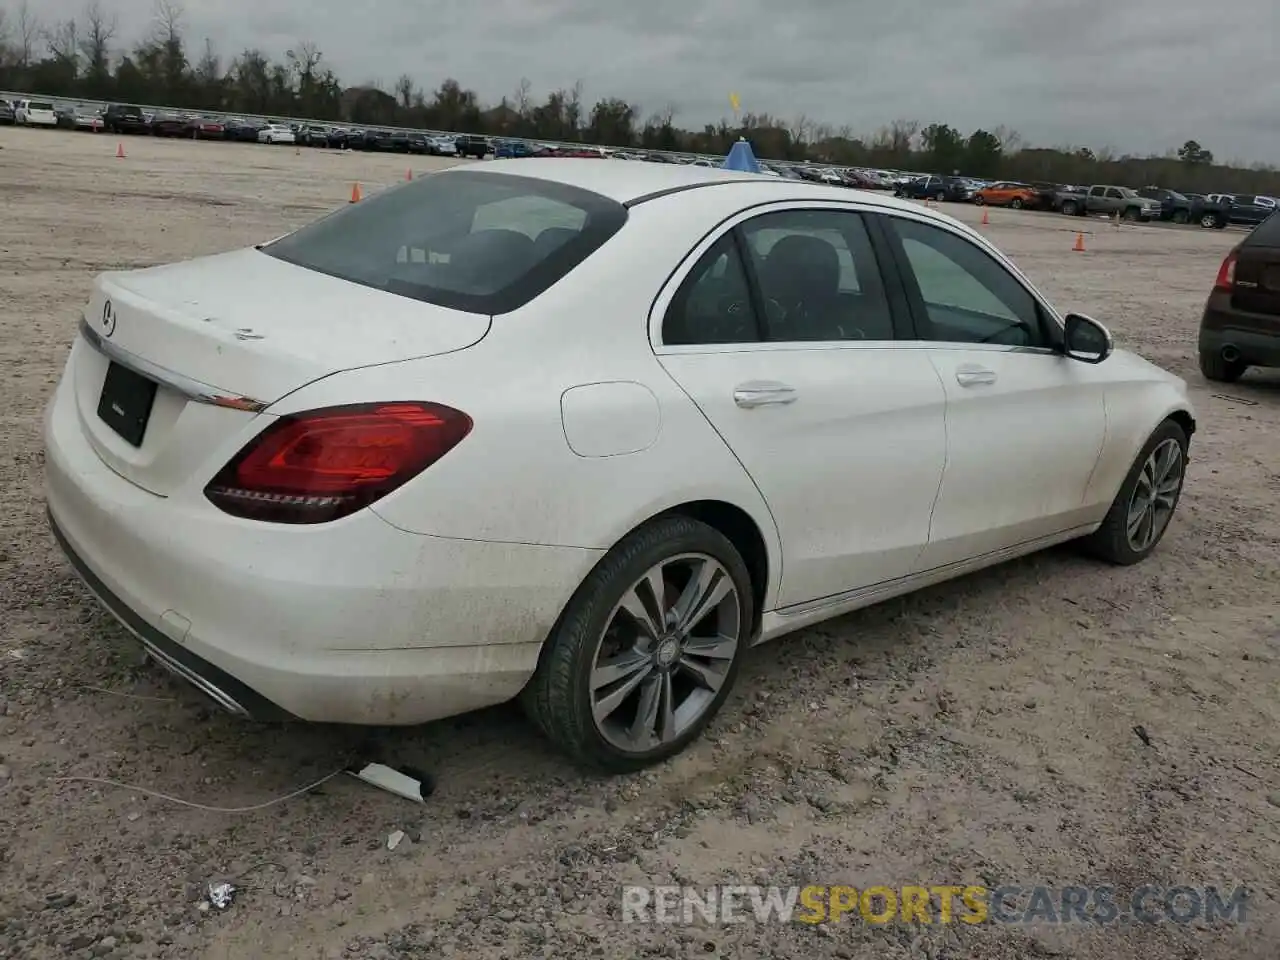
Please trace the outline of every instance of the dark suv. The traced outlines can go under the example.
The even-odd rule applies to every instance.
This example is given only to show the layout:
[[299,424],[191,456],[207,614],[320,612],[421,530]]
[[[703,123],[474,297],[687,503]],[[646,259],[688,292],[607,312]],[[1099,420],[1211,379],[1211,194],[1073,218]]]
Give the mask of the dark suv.
[[463,134],[455,137],[455,143],[458,155],[483,159],[488,153],[492,152],[492,148],[486,137],[478,135],[471,135]]
[[1211,381],[1230,382],[1238,380],[1249,366],[1280,367],[1280,213],[1275,213],[1261,223],[1229,253],[1222,263],[1205,307],[1199,331],[1199,365],[1204,376]]
[[136,133],[147,133],[149,126],[140,107],[133,105],[113,104],[108,106],[103,116],[103,126],[106,131],[117,134]]

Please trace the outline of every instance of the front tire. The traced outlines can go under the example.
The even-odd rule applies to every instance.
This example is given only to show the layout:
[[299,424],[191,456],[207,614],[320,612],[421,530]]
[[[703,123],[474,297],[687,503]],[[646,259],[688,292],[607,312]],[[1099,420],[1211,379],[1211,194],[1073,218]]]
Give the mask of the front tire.
[[1079,207],[1075,201],[1067,200],[1062,205],[1062,214],[1069,216],[1077,216]]
[[1022,209],[1024,205],[1023,201],[1019,198],[1014,197],[1010,202],[1011,209],[1018,210]]
[[1184,479],[1189,439],[1182,427],[1172,420],[1165,420],[1153,433],[1138,455],[1100,528],[1083,542],[1093,555],[1120,566],[1136,564],[1151,554],[1164,536],[1179,501]]
[[620,773],[644,768],[679,753],[698,735],[719,710],[731,690],[754,629],[751,579],[744,561],[728,539],[712,527],[687,517],[671,516],[649,522],[626,537],[599,562],[573,596],[545,644],[537,669],[521,699],[534,724],[579,766]]

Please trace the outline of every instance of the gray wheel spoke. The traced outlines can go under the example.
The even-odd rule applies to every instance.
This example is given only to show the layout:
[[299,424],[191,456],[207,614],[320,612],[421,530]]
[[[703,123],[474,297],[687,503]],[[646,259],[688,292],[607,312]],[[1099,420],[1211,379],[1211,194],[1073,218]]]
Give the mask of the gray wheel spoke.
[[640,688],[639,701],[634,719],[628,731],[628,738],[641,748],[647,747],[654,739],[662,704],[664,681],[665,677],[660,674],[649,674]]
[[595,702],[593,709],[594,715],[597,721],[603,721],[613,714],[636,688],[654,671],[651,664],[646,662],[643,668],[634,673],[616,689]]
[[646,655],[633,650],[606,661],[598,663],[592,674],[591,682],[593,691],[625,679],[648,668],[650,664],[650,658]]
[[1130,538],[1134,537],[1148,511],[1148,505],[1145,501],[1134,505],[1130,508],[1127,519],[1127,533]]
[[736,638],[720,635],[713,637],[691,637],[686,641],[684,649],[687,656],[691,656],[712,659],[732,660],[737,650],[738,642]]
[[713,692],[718,691],[724,680],[724,676],[708,664],[701,663],[687,656],[682,656],[678,661],[678,665],[681,669],[695,678],[700,685]]
[[691,578],[674,608],[676,615],[675,629],[682,634],[686,634],[705,618],[733,589],[732,581],[718,563],[708,560],[702,563]]
[[665,625],[665,608],[664,604],[665,586],[661,567],[655,567],[623,597],[621,606],[633,619],[640,630],[651,640],[655,640],[662,635]]

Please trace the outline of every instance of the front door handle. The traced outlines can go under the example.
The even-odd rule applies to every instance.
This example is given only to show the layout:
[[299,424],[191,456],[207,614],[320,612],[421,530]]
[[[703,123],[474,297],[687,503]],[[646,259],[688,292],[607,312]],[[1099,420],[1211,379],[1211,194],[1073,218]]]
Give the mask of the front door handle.
[[757,381],[738,385],[734,390],[733,397],[735,404],[743,408],[751,408],[768,405],[783,405],[792,403],[798,398],[794,388],[782,383]]
[[958,369],[955,376],[958,383],[964,387],[979,385],[987,385],[995,383],[997,379],[995,371],[985,368],[974,366],[965,366]]

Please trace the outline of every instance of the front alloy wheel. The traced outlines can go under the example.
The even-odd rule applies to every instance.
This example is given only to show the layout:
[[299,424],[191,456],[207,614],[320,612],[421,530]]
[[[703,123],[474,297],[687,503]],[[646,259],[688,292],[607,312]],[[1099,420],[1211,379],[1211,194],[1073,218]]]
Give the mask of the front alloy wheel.
[[1145,552],[1161,537],[1171,518],[1182,485],[1183,471],[1182,450],[1177,440],[1170,438],[1161,441],[1146,459],[1131,495],[1126,520],[1126,533],[1129,545],[1137,554]]
[[1094,555],[1119,565],[1131,565],[1144,559],[1152,553],[1166,532],[1182,492],[1187,459],[1188,435],[1174,420],[1166,420],[1153,433],[1137,457],[1100,527],[1083,542]]
[[579,765],[619,772],[639,769],[676,754],[699,734],[727,698],[753,631],[752,582],[745,563],[730,541],[714,528],[684,515],[671,515],[644,524],[609,551],[578,589],[545,643],[536,673],[522,694],[523,705],[536,726]]

